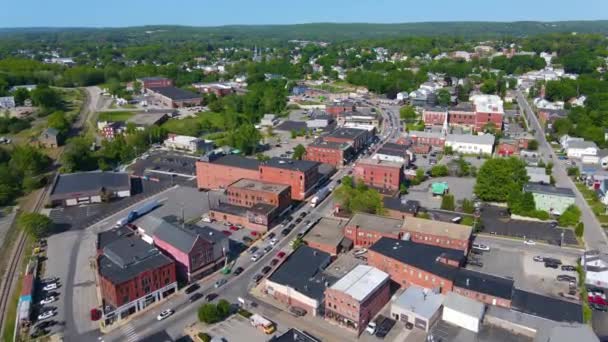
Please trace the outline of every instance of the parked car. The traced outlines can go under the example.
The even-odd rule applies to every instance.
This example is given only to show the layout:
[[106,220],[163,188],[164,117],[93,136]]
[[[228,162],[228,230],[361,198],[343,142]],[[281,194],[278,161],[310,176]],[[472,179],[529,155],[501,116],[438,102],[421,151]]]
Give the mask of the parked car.
[[273,247],[270,245],[268,247],[267,245],[264,249],[264,252],[267,253],[271,251]]
[[242,273],[244,271],[243,267],[238,267],[234,270],[233,274],[236,275],[238,275]]
[[481,261],[477,260],[470,260],[466,263],[469,265],[479,267],[483,267],[483,263]]
[[544,267],[545,266],[547,268],[552,268],[557,269],[559,266],[559,264],[549,261],[545,261]]
[[375,322],[369,322],[365,330],[365,331],[371,335],[374,335],[376,333],[376,329],[377,327]]
[[550,262],[560,265],[562,264],[561,260],[559,259],[547,257],[545,257],[544,260],[546,262]]
[[576,267],[571,265],[562,265],[561,268],[562,271],[576,271]]
[[236,226],[232,225],[229,229],[233,231],[237,231],[240,229]]
[[258,247],[254,246],[250,248],[249,251],[250,254],[254,254],[258,251]]
[[273,246],[277,244],[275,243],[278,243],[279,240],[276,238],[272,238],[274,239],[270,240],[270,244]]
[[281,231],[281,235],[284,236],[288,235],[291,231],[290,229],[286,228]]
[[223,278],[215,282],[214,287],[217,288],[221,287],[222,286],[227,283],[227,280]]
[[296,225],[293,223],[289,225],[288,228],[288,229],[293,230],[291,229],[295,228]]
[[298,224],[302,222],[302,218],[297,218],[295,221],[296,224]]
[[272,232],[268,234],[266,239],[269,240],[271,240],[277,235],[273,232]]
[[172,315],[174,312],[174,310],[170,309],[165,309],[167,310],[163,310],[157,317],[158,322],[159,321],[163,320],[168,317]]
[[43,288],[44,291],[49,291],[57,289],[58,287],[56,283],[50,283],[46,285]]
[[283,258],[286,254],[285,252],[281,251],[282,252],[277,253],[277,257],[279,258]]
[[544,262],[544,257],[540,256],[534,256],[533,259],[534,261],[539,262]]
[[272,259],[270,263],[271,266],[274,266],[278,264],[279,262],[279,260],[277,259]]
[[186,288],[184,292],[186,293],[184,294],[190,294],[194,292],[200,288],[200,286],[199,285],[195,283]]
[[37,316],[38,320],[44,320],[53,317],[56,313],[56,311],[54,310],[48,310],[43,312],[39,315]]
[[383,316],[379,316],[377,320],[377,326],[376,337],[382,339],[388,335],[388,334],[395,324],[395,320]]
[[263,277],[264,276],[260,274],[256,274],[253,278],[253,280],[255,283],[259,283],[260,281]]
[[309,212],[303,211],[300,215],[301,218],[305,217],[308,213]]
[[57,300],[57,298],[53,296],[52,296],[44,298],[40,302],[40,304],[43,305],[49,304]]
[[251,260],[254,262],[257,262],[262,256],[262,254],[258,253],[256,253],[251,256]]
[[216,297],[217,299],[218,295],[214,293],[210,293],[205,296],[205,301],[208,302],[213,301]]
[[574,282],[576,282],[576,277],[573,276],[560,274],[555,278],[559,281]]
[[271,267],[270,266],[266,266],[262,268],[261,273],[265,275],[269,273],[271,269]]
[[533,240],[527,239],[529,240],[525,240],[524,243],[526,245],[536,245],[536,242]]
[[306,315],[307,313],[308,312],[304,309],[296,306],[292,306],[289,308],[289,312],[295,316],[298,317],[302,317]]
[[204,297],[202,293],[198,292],[189,297],[189,302],[192,303]]
[[486,245],[478,243],[473,243],[472,246],[473,249],[481,250],[482,251],[490,251],[490,247]]

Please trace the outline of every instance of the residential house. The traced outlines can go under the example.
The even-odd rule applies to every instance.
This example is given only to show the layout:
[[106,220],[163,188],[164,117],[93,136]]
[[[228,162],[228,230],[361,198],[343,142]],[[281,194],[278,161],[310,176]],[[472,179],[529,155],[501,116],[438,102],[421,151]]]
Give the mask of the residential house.
[[0,109],[10,109],[15,108],[16,104],[13,96],[7,96],[5,97],[0,97]]
[[38,142],[42,147],[47,148],[56,148],[59,146],[60,142],[60,133],[57,129],[49,127],[50,128],[47,128],[42,132],[38,138]]
[[541,167],[531,167],[527,166],[525,169],[529,177],[529,182],[534,183],[550,184],[550,175],[546,175],[546,169]]
[[527,183],[524,187],[524,191],[532,194],[534,198],[536,209],[546,211],[553,214],[559,215],[565,211],[570,205],[574,205],[575,201],[575,195],[571,188],[561,188],[550,185],[539,184],[535,183]]

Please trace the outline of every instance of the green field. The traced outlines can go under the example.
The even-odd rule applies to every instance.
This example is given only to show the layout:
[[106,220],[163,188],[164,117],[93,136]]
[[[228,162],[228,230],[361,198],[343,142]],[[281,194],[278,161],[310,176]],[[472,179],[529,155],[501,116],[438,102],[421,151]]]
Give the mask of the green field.
[[109,122],[125,121],[135,115],[135,113],[130,111],[115,111],[111,112],[100,112],[98,117],[98,121],[111,121]]
[[205,128],[217,130],[223,130],[224,126],[224,119],[223,114],[211,112],[198,113],[195,117],[190,117],[182,119],[170,119],[161,126],[164,128],[170,133],[192,136],[199,136],[205,133]]

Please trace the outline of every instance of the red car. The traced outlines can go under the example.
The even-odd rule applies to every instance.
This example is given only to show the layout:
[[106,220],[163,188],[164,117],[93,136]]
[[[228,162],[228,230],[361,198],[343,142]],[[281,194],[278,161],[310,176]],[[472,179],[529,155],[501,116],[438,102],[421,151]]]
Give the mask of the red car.
[[283,258],[286,254],[286,253],[282,251],[278,253],[277,256],[279,258]]
[[237,231],[240,229],[236,226],[232,225],[229,229],[233,231]]
[[231,232],[227,230],[223,230],[222,233],[226,236],[231,236],[232,234]]
[[95,308],[94,308],[90,310],[90,317],[92,321],[96,321],[100,319],[101,317],[101,311],[99,309]]
[[259,235],[259,233],[255,231],[253,231],[252,230],[251,235],[255,237]]

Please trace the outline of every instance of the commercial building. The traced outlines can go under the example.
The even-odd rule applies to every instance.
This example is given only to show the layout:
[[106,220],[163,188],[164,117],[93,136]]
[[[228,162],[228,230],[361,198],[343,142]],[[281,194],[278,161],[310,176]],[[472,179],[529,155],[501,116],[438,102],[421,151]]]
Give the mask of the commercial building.
[[180,135],[170,134],[163,144],[166,148],[194,153],[201,151],[206,152],[213,148],[213,141],[207,141],[203,139],[195,137]]
[[326,141],[321,138],[306,146],[306,153],[304,157],[305,160],[328,164],[338,168],[344,166],[348,161],[352,159],[354,155],[354,151],[351,144],[349,143],[336,142]]
[[481,302],[490,305],[510,308],[511,304],[514,287],[514,281],[511,279],[499,277],[466,269],[460,269],[454,280],[454,284],[453,291],[461,295]]
[[262,203],[271,205],[276,207],[280,210],[287,208],[291,203],[291,191],[289,185],[271,183],[249,179],[241,179],[228,186],[226,193],[229,204],[250,208],[257,204]]
[[444,294],[452,290],[454,278],[465,258],[462,251],[417,243],[405,240],[384,237],[368,248],[368,264],[388,273],[393,281],[405,288],[415,285],[435,290]]
[[422,118],[426,126],[443,126],[448,120],[448,112],[447,108],[443,107],[427,107],[423,109]]
[[373,113],[368,114],[355,112],[345,112],[338,114],[336,121],[338,125],[342,127],[357,128],[364,128],[362,129],[372,128],[375,130],[379,129],[381,125],[381,120],[379,116]]
[[233,87],[228,84],[220,83],[195,83],[191,85],[195,88],[195,89],[201,93],[210,94],[214,94],[218,97],[222,97],[234,93]]
[[493,148],[495,140],[495,136],[491,134],[476,135],[460,134],[447,134],[445,145],[451,147],[454,152],[466,154],[484,154],[491,155],[493,152]]
[[66,174],[58,174],[54,181],[49,197],[50,204],[54,205],[71,206],[84,204],[99,203],[116,198],[131,197],[131,183],[129,173],[95,171]]
[[344,236],[349,239],[352,240],[355,247],[370,247],[383,237],[387,237],[395,239],[401,239],[403,235],[403,220],[396,219],[369,214],[363,213],[355,213],[353,217],[349,221],[344,228]]
[[353,174],[354,178],[357,182],[360,181],[369,186],[380,190],[386,193],[391,193],[395,194],[399,191],[400,187],[404,180],[404,165],[400,163],[368,158],[359,160],[355,165]]
[[534,198],[536,209],[546,211],[550,213],[559,215],[565,211],[570,205],[574,205],[575,201],[575,195],[571,188],[562,188],[549,185],[533,183],[527,183],[524,187],[524,191],[532,194]]
[[273,183],[286,184],[291,186],[291,198],[295,200],[304,200],[314,189],[321,177],[319,170],[320,163],[306,160],[295,160],[287,158],[273,158],[260,164],[259,169],[259,180]]
[[250,179],[259,179],[259,168],[260,162],[255,159],[242,157],[235,155],[227,155],[210,153],[196,162],[197,187],[200,189],[224,189],[236,181],[243,178]]
[[550,175],[547,175],[546,170],[545,168],[539,167],[525,167],[527,174],[529,177],[529,182],[531,183],[535,183],[550,184]]
[[598,250],[591,250],[584,253],[581,259],[581,264],[584,268],[586,276],[585,277],[585,284],[588,286],[608,290],[608,255],[600,253]]
[[342,220],[324,217],[319,220],[309,232],[304,236],[304,240],[308,246],[327,253],[334,257],[343,251],[348,251],[352,246],[352,242],[350,239],[344,238],[343,231],[344,222]]
[[399,219],[403,220],[407,217],[411,217],[416,216],[420,208],[420,202],[415,200],[405,200],[398,197],[384,197],[383,200],[384,208],[386,212],[386,216],[390,217],[394,219]]
[[448,116],[449,114],[449,127],[459,127],[470,131],[474,131],[476,126],[476,118],[477,116],[473,104],[467,102],[463,102],[449,109]]
[[99,234],[105,236],[98,238],[98,249],[97,264],[99,287],[103,303],[103,318],[107,325],[114,321],[123,319],[168,296],[177,290],[175,262],[161,253],[159,249],[145,242],[133,233],[126,233],[122,227]]
[[472,227],[448,222],[437,221],[414,217],[406,217],[402,229],[405,233],[409,233],[409,239],[414,242],[452,249],[461,250],[465,255],[468,251],[472,233]]
[[391,317],[399,323],[404,325],[408,323],[412,323],[417,328],[427,332],[441,316],[442,311],[441,309],[445,296],[441,294],[433,292],[418,286],[410,286],[396,299],[391,303]]
[[258,203],[250,207],[242,206],[221,202],[216,205],[212,205],[209,211],[210,218],[217,220],[221,222],[228,223],[235,225],[241,225],[248,229],[255,231],[261,234],[265,233],[272,224],[279,216],[280,212],[276,206],[263,203]]
[[568,157],[573,158],[581,158],[585,156],[593,156],[597,155],[599,150],[597,146],[594,142],[590,141],[571,141],[566,149],[566,153]]
[[445,135],[440,132],[413,131],[409,132],[409,137],[415,145],[422,145],[429,146],[441,149],[444,147],[446,140]]
[[372,138],[374,133],[363,129],[349,128],[338,128],[332,132],[327,135],[323,137],[323,140],[328,142],[343,143],[347,143],[351,145],[355,153],[361,151],[364,147],[368,145]]
[[356,106],[354,102],[348,101],[341,101],[343,102],[338,102],[326,105],[325,109],[327,113],[335,117],[344,112],[352,112],[356,110]]
[[159,87],[147,88],[147,93],[153,96],[160,102],[165,106],[172,108],[177,108],[186,107],[197,106],[201,105],[202,101],[202,97],[198,94],[172,86],[168,86],[164,87]]
[[331,256],[327,253],[315,249],[307,246],[301,246],[287,258],[287,259],[272,275],[265,280],[264,286],[264,292],[278,301],[285,305],[299,307],[305,310],[314,316],[318,314],[322,306],[324,298],[324,292],[330,281],[322,272],[331,262]]
[[443,303],[443,308],[442,319],[449,323],[476,333],[478,333],[480,328],[484,313],[484,305],[473,300],[453,292],[450,292],[446,297]]
[[479,95],[473,95],[470,99],[475,109],[475,131],[484,131],[486,128],[491,127],[496,131],[501,131],[504,113],[503,102],[500,96],[494,95],[477,94]]
[[408,151],[406,146],[400,144],[392,143],[386,143],[380,148],[376,152],[371,158],[374,159],[384,161],[399,163],[404,165],[408,165],[411,158],[411,152]]
[[325,319],[353,331],[359,335],[373,318],[390,299],[389,278],[388,274],[373,267],[362,265],[358,265],[342,278],[325,290]]
[[141,83],[142,87],[142,91],[143,90],[154,88],[168,87],[173,86],[173,84],[172,80],[167,78],[161,77],[142,77],[144,78],[139,78],[135,80],[140,83]]

